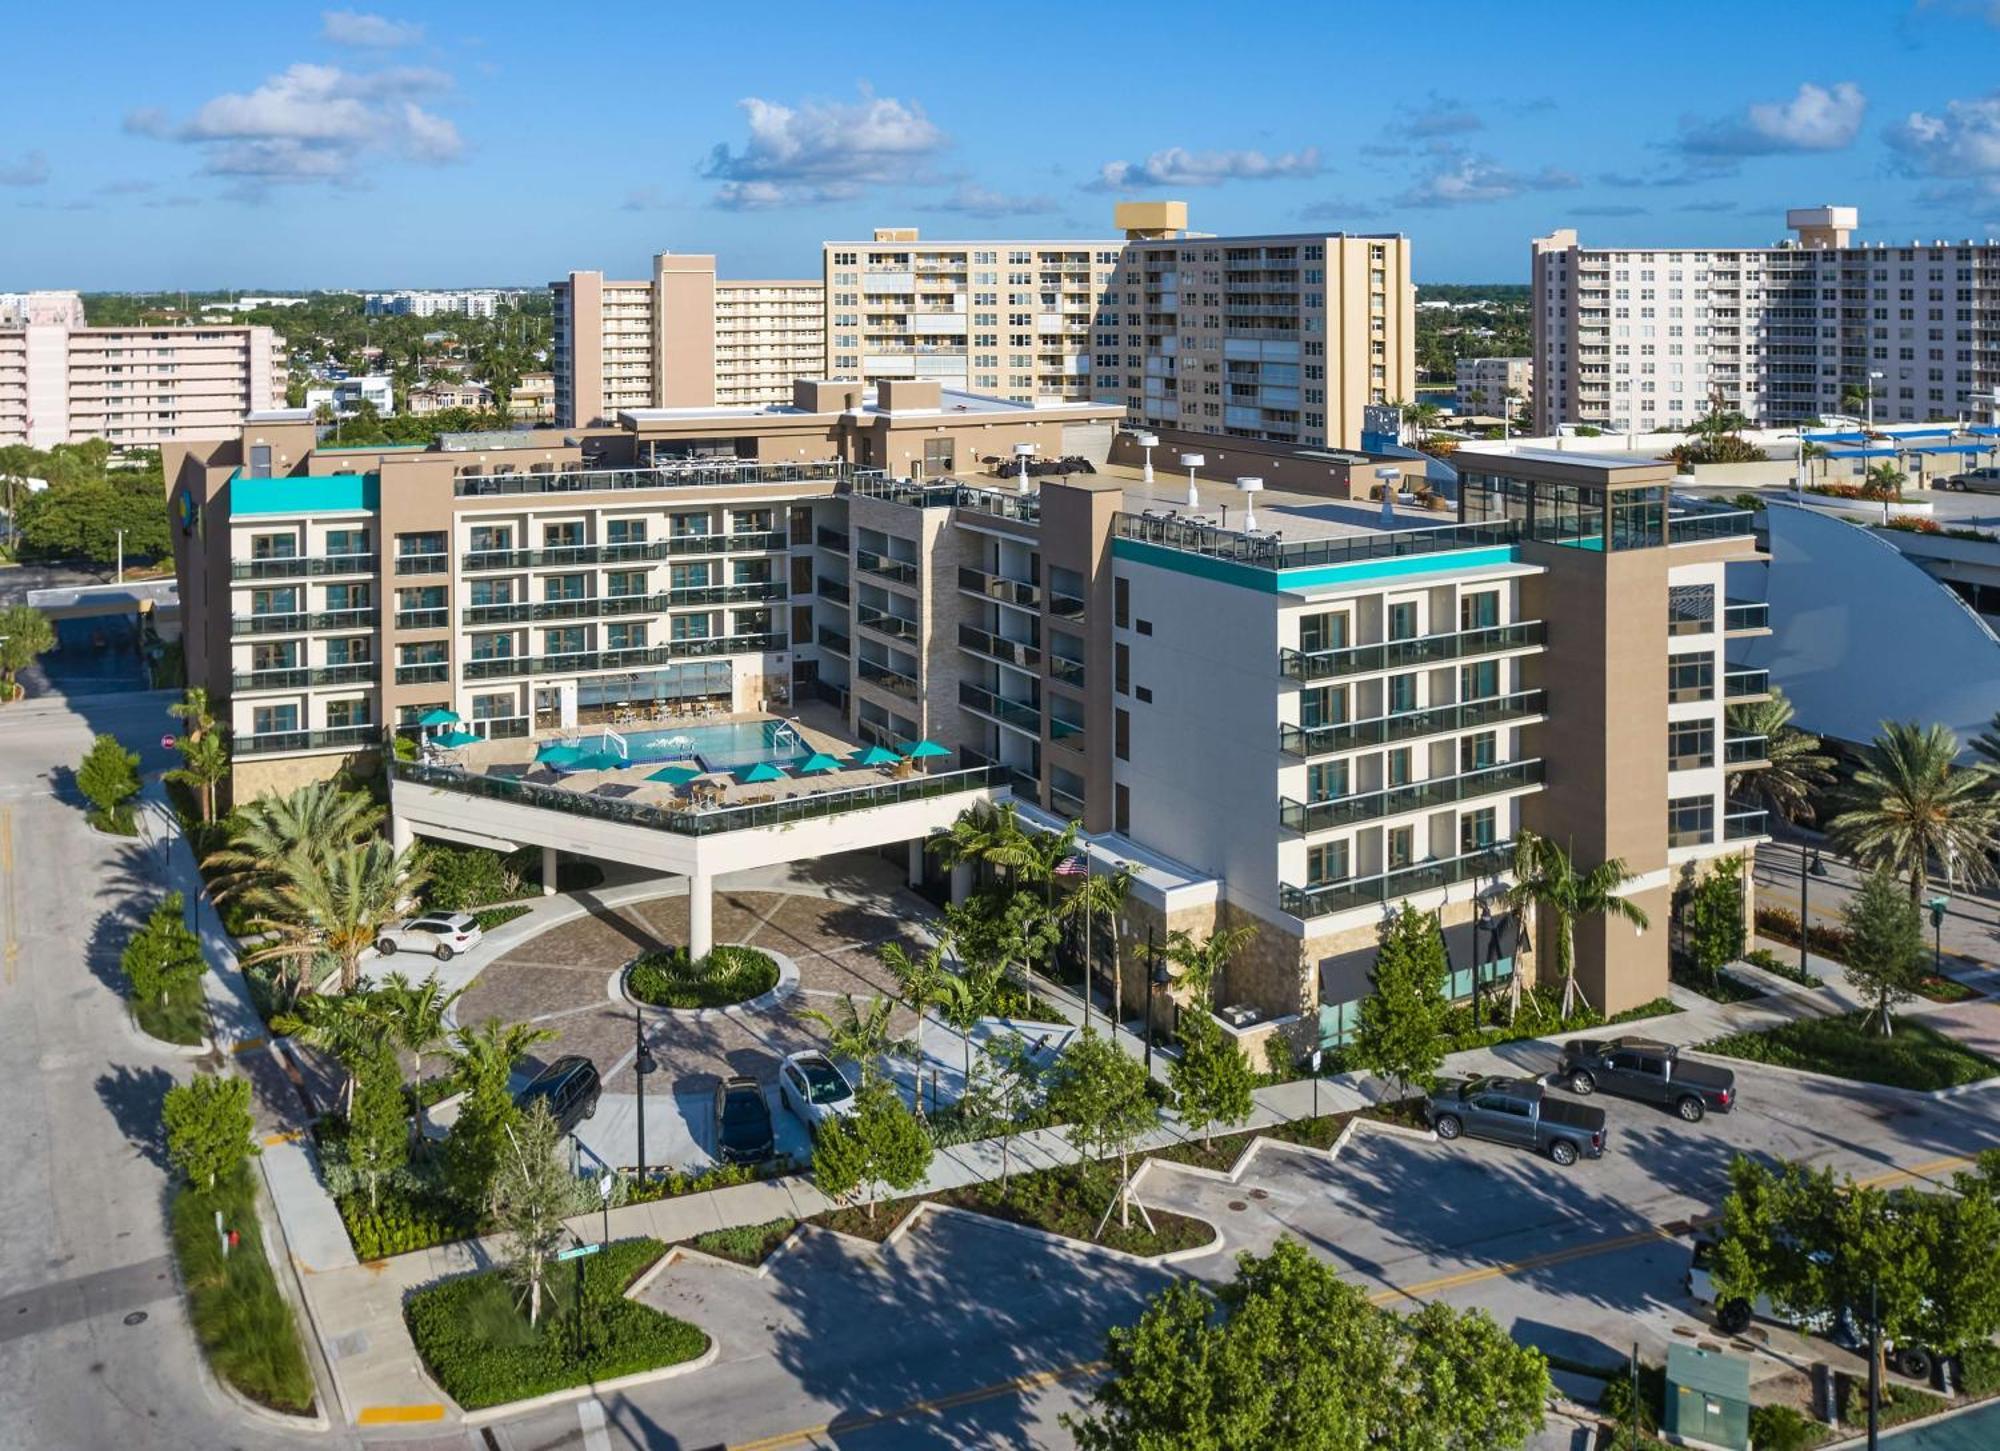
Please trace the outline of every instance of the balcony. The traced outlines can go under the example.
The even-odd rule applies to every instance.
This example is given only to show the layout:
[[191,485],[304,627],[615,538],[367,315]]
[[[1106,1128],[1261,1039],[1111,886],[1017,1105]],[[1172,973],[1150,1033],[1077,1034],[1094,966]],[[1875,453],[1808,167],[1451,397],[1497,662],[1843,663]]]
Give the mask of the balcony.
[[851,655],[851,645],[850,636],[823,625],[816,628],[816,642],[822,648],[844,656]]
[[860,624],[879,633],[901,641],[915,642],[921,630],[917,621],[864,604],[855,604],[855,620]]
[[676,640],[667,645],[539,656],[504,656],[477,658],[466,662],[461,675],[467,680],[619,669],[630,670],[673,663],[677,660],[780,650],[785,647],[785,637],[776,633]]
[[231,580],[259,580],[375,572],[377,558],[372,552],[334,556],[269,558],[231,561]]
[[591,596],[573,599],[467,606],[460,613],[465,625],[483,625],[584,619],[635,614],[659,614],[672,607],[705,606],[781,601],[788,597],[788,587],[781,582],[769,581],[734,585],[689,587],[646,595]]
[[1748,537],[1754,534],[1754,514],[1746,510],[1706,510],[1673,514],[1668,521],[1668,545],[1678,545],[1738,537]]
[[850,545],[850,536],[845,532],[822,525],[817,527],[815,535],[815,543],[820,547],[844,555],[848,552]]
[[399,685],[447,682],[449,678],[449,663],[445,661],[432,661],[396,666],[394,673],[394,682]]
[[957,584],[960,591],[984,599],[1026,610],[1040,611],[1041,591],[1037,585],[967,566],[958,569]]
[[1339,912],[1395,902],[1411,895],[1485,877],[1497,878],[1511,866],[1513,844],[1504,841],[1488,848],[1452,858],[1420,864],[1365,878],[1353,878],[1305,888],[1284,884],[1280,886],[1280,908],[1293,916],[1307,920]]
[[898,560],[872,551],[857,549],[854,555],[854,568],[908,589],[916,589],[920,582],[920,570],[914,562]]
[[1379,791],[1308,804],[1285,798],[1280,801],[1280,822],[1286,829],[1303,835],[1415,811],[1433,809],[1462,801],[1541,784],[1543,777],[1542,761],[1532,759],[1506,763],[1455,776],[1437,778]]
[[414,575],[444,573],[449,571],[450,557],[448,553],[419,553],[415,554],[398,554],[395,558],[395,573],[399,575]]
[[967,624],[959,624],[957,634],[959,646],[972,654],[1025,671],[1039,673],[1043,652],[1034,644],[1008,639]]
[[267,613],[231,617],[231,635],[250,635],[296,633],[308,630],[332,630],[374,628],[378,622],[378,612],[373,606],[359,609],[313,612]]
[[396,630],[418,630],[447,628],[449,624],[449,609],[440,607],[397,611],[393,617]]
[[537,549],[495,549],[471,551],[461,555],[461,569],[469,571],[557,568],[654,561],[685,556],[734,552],[757,553],[778,552],[788,549],[788,537],[781,531],[728,534],[689,534],[655,542],[560,546]]
[[313,730],[237,735],[231,743],[235,755],[262,754],[330,749],[351,749],[379,744],[382,734],[380,726],[370,724]]
[[1728,735],[1724,740],[1723,760],[1726,765],[1743,766],[1768,765],[1768,737],[1761,734]]
[[1770,628],[1770,608],[1768,603],[1759,601],[1731,601],[1726,604],[1724,610],[1724,630],[1730,634],[1745,634],[1768,633]]
[[845,603],[850,602],[851,594],[848,583],[820,574],[815,581],[817,594],[822,598],[832,602]]
[[332,686],[374,682],[378,677],[378,665],[374,661],[307,668],[283,668],[238,672],[232,675],[232,690],[239,691],[284,690],[305,688],[309,686]]
[[1280,746],[1285,752],[1308,760],[1342,752],[1380,746],[1403,740],[1472,729],[1546,714],[1546,691],[1532,690],[1510,695],[1365,720],[1312,728],[1280,725]]
[[1006,725],[1039,739],[1041,734],[1041,711],[1034,703],[1010,700],[982,687],[963,681],[959,686],[959,704],[1002,724]]
[[1768,834],[1768,814],[1765,810],[1744,808],[1729,802],[1729,808],[1724,816],[1724,841],[1740,841],[1765,838]]
[[1732,669],[1724,672],[1724,699],[1737,701],[1761,698],[1770,695],[1770,679],[1768,669]]
[[1048,672],[1051,679],[1078,690],[1085,690],[1086,668],[1084,662],[1052,654],[1048,658]]
[[1287,648],[1280,651],[1281,673],[1298,681],[1314,681],[1538,648],[1545,643],[1545,623],[1539,620],[1310,653]]
[[836,461],[793,463],[716,464],[697,460],[672,460],[647,469],[588,469],[565,467],[551,471],[486,475],[462,475],[454,479],[454,493],[459,497],[523,496],[556,493],[742,486],[803,482],[835,484],[851,476],[850,467]]
[[860,679],[909,700],[918,700],[921,695],[921,685],[915,677],[876,662],[861,659],[854,661],[854,669]]
[[1071,620],[1081,620],[1085,612],[1085,601],[1081,598],[1057,592],[1051,591],[1048,597],[1048,606],[1051,616]]

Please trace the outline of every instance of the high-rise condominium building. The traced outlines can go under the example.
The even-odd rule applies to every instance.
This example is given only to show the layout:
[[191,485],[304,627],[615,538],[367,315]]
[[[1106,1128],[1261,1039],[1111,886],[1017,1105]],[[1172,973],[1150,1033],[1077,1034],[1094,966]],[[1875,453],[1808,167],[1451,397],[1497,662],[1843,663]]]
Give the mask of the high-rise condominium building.
[[1850,207],[1817,207],[1787,212],[1796,239],[1769,248],[1583,248],[1574,229],[1557,230],[1532,242],[1536,418],[1539,425],[1582,424],[1624,431],[1682,428],[1714,404],[1778,426],[1835,412],[1872,417],[1878,421],[1921,421],[1993,414],[2000,377],[2000,335],[1992,321],[2000,307],[2000,242],[1853,243],[1859,213]]
[[817,280],[718,280],[713,255],[661,253],[654,257],[651,278],[638,281],[609,280],[597,271],[575,272],[552,285],[557,421],[569,427],[605,424],[627,409],[765,405],[789,402],[793,380],[824,372],[823,293]]
[[[610,428],[443,437],[430,449],[326,448],[298,414],[251,419],[232,441],[167,451],[188,672],[231,726],[236,798],[378,763],[394,731],[416,746],[424,717],[451,711],[469,734],[446,758],[388,764],[397,835],[544,846],[688,877],[692,950],[708,948],[717,878],[773,864],[893,845],[923,875],[925,838],[973,803],[1011,801],[1037,830],[1080,820],[1089,869],[1133,872],[1123,978],[1128,1015],[1145,1011],[1148,976],[1131,944],[1241,924],[1254,934],[1217,989],[1246,1049],[1273,1031],[1339,1043],[1366,991],[1384,911],[1407,902],[1443,927],[1457,999],[1507,976],[1521,947],[1504,903],[1512,842],[1525,827],[1564,844],[1584,870],[1620,857],[1651,930],[1595,917],[1575,924],[1579,979],[1593,1007],[1614,1013],[1665,992],[1670,917],[1701,871],[1754,845],[1763,819],[1728,803],[1726,777],[1762,760],[1762,742],[1728,735],[1725,705],[1762,694],[1765,676],[1730,664],[1732,641],[1764,630],[1752,517],[1671,498],[1672,463],[1637,456],[1461,452],[1462,516],[1450,525],[1319,494],[1202,483],[1204,509],[1166,517],[1120,468],[976,488],[949,475],[1019,448],[1102,459],[1122,409],[1089,403],[1019,404],[906,380],[799,383],[785,408],[628,411]],[[555,782],[535,760],[559,736],[612,752],[591,774]],[[669,760],[736,784],[696,794],[658,784]]]
[[25,444],[39,448],[100,437],[118,445],[153,446],[176,440],[216,440],[236,436],[247,415],[284,402],[283,339],[267,327],[204,325],[185,327],[86,327],[81,299],[74,293],[0,294],[0,444]]
[[450,291],[425,290],[372,293],[365,298],[365,311],[371,315],[407,315],[421,317],[441,315],[457,315],[475,318],[493,318],[501,301],[517,295],[493,289]]
[[1359,447],[1364,406],[1414,395],[1414,303],[1408,242],[1400,236],[1284,235],[1217,238],[1188,235],[1185,203],[1121,203],[1116,240],[924,242],[915,229],[879,228],[868,242],[827,242],[823,248],[827,298],[827,371],[865,381],[911,376],[1021,401],[1097,399],[1121,404],[1135,427],[1318,447]]
[[1459,358],[1455,363],[1456,405],[1459,414],[1505,416],[1511,412],[1516,402],[1530,399],[1533,370],[1532,359],[1524,357]]

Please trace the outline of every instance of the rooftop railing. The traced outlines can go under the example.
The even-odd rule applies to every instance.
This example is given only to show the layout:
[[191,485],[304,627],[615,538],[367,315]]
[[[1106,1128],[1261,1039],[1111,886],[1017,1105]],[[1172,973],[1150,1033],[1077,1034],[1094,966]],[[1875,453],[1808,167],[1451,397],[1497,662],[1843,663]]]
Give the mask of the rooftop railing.
[[721,463],[690,460],[656,464],[652,467],[597,469],[573,468],[499,474],[461,475],[454,479],[454,493],[460,497],[487,497],[645,489],[677,489],[707,487],[739,487],[768,484],[810,482],[841,483],[854,475],[849,465],[835,460],[781,463],[730,462]]
[[779,828],[878,807],[1008,787],[1012,771],[1005,767],[988,766],[791,797],[771,802],[703,810],[679,810],[530,783],[516,778],[476,775],[454,768],[394,760],[390,766],[395,780],[481,798],[537,808],[579,817],[697,837],[758,828]]
[[1119,513],[1114,517],[1114,532],[1118,537],[1265,569],[1280,570],[1416,556],[1515,544],[1522,538],[1519,521],[1498,520],[1391,531],[1369,531],[1352,535],[1286,543],[1280,533],[1245,534],[1177,518]]

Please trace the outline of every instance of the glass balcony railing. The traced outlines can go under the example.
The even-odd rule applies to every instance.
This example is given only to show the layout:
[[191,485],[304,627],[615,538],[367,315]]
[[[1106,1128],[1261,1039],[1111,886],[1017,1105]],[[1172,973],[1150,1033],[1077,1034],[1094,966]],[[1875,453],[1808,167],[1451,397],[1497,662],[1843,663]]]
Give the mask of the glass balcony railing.
[[460,497],[514,496],[569,492],[726,487],[798,482],[836,483],[851,476],[850,466],[837,462],[719,464],[697,460],[673,460],[651,468],[591,469],[569,466],[549,471],[487,475],[462,475],[454,480],[454,493]]
[[1313,681],[1369,672],[1412,667],[1544,646],[1546,635],[1544,622],[1540,620],[1308,653],[1287,648],[1280,651],[1281,673],[1298,681]]
[[984,766],[968,770],[919,775],[880,784],[806,794],[766,803],[701,810],[670,810],[654,805],[530,783],[517,778],[476,775],[455,769],[394,760],[390,768],[396,781],[581,817],[658,830],[681,836],[705,836],[757,828],[779,828],[871,808],[1007,788],[1013,772],[1006,766]]
[[446,682],[449,678],[449,661],[431,661],[397,666],[394,672],[394,682],[399,685]]
[[1384,790],[1308,804],[1283,797],[1280,804],[1280,823],[1289,831],[1306,834],[1446,805],[1541,783],[1544,774],[1541,759],[1505,763],[1451,777],[1437,778]]
[[395,573],[399,575],[412,575],[448,573],[451,555],[444,553],[398,554],[395,559]]
[[817,595],[831,602],[844,603],[850,602],[851,594],[848,583],[823,575],[818,575],[815,582]]
[[1770,694],[1770,679],[1768,669],[1732,669],[1724,672],[1725,699],[1741,699]]
[[482,625],[584,619],[635,614],[659,614],[671,608],[780,601],[788,598],[788,587],[779,581],[729,585],[689,587],[650,594],[597,596],[569,599],[467,606],[461,612],[462,623],[469,625]]
[[500,656],[466,661],[461,673],[466,680],[621,669],[628,670],[667,664],[683,659],[779,650],[785,648],[785,637],[778,634],[757,634],[676,641],[661,646],[533,656]]
[[1280,725],[1280,746],[1286,753],[1307,759],[1421,737],[1479,728],[1547,713],[1546,691],[1537,689],[1489,699],[1465,702],[1431,709],[1312,728]]
[[279,668],[238,672],[232,675],[232,689],[239,691],[249,691],[369,683],[378,679],[379,667],[375,661],[314,667]]
[[864,604],[855,604],[856,622],[882,634],[901,640],[914,641],[919,635],[919,626],[915,620]]
[[1741,808],[1730,802],[1730,808],[1724,815],[1724,839],[1729,842],[1768,836],[1768,813],[1760,809]]
[[854,663],[854,669],[859,678],[907,699],[915,700],[921,696],[921,685],[915,677],[882,664],[858,658]]
[[851,654],[850,636],[825,626],[818,626],[816,633],[816,642],[821,648],[833,651],[844,656]]
[[1041,731],[1042,718],[1040,709],[1035,704],[1007,699],[988,689],[963,681],[959,686],[960,704],[1039,738]]
[[1677,545],[1737,537],[1748,537],[1754,534],[1754,515],[1751,511],[1716,510],[1674,514],[1668,521],[1668,544]]
[[1737,765],[1766,760],[1768,748],[1768,737],[1761,734],[1728,735],[1725,739],[1723,757],[1725,764]]
[[850,536],[845,532],[822,525],[817,527],[815,533],[815,541],[818,546],[843,555],[848,552],[850,545]]
[[1048,658],[1048,671],[1050,678],[1080,690],[1085,688],[1086,672],[1084,662],[1052,654]]
[[372,573],[376,567],[376,556],[371,552],[320,557],[292,557],[237,560],[231,563],[231,579],[236,580],[253,580],[360,573]]
[[378,611],[372,607],[357,609],[312,612],[262,613],[232,617],[232,635],[295,633],[308,630],[330,630],[372,628],[378,624]]
[[861,571],[906,587],[914,588],[919,584],[920,572],[916,564],[896,559],[870,551],[857,549],[854,555],[854,567]]
[[408,630],[439,629],[449,626],[449,610],[444,607],[397,611],[393,617],[396,630]]
[[288,752],[340,748],[351,749],[379,744],[383,733],[379,726],[371,724],[321,729],[236,735],[230,744],[236,755]]
[[956,582],[961,591],[1000,603],[1030,610],[1040,610],[1041,592],[1037,585],[967,566],[960,566]]
[[1519,521],[1501,520],[1392,531],[1370,531],[1360,535],[1286,543],[1274,535],[1248,535],[1191,522],[1120,513],[1114,517],[1114,534],[1123,538],[1272,570],[1353,563],[1368,560],[1433,554],[1516,544],[1522,536]]
[[738,552],[765,553],[788,549],[788,538],[780,531],[728,534],[688,534],[654,542],[556,546],[537,549],[495,549],[468,551],[461,556],[461,568],[468,571],[563,567],[655,561],[685,556]]
[[1724,611],[1724,627],[1726,631],[1733,632],[1769,629],[1770,623],[1770,608],[1767,602],[1755,601],[1727,602]]
[[1428,862],[1364,878],[1352,878],[1306,887],[1280,884],[1280,908],[1294,917],[1309,919],[1349,910],[1396,902],[1411,895],[1485,877],[1497,879],[1511,867],[1512,843],[1500,841],[1493,846],[1452,858]]
[[1025,671],[1039,672],[1042,656],[1040,648],[1030,643],[1011,640],[967,624],[959,624],[957,636],[960,647],[977,655],[1003,663]]

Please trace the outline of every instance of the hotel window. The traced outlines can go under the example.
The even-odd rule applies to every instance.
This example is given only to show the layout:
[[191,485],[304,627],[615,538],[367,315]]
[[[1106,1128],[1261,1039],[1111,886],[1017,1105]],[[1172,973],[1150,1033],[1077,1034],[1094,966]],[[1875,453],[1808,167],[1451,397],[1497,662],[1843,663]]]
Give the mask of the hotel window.
[[1715,764],[1714,738],[1714,723],[1710,720],[1669,722],[1668,763],[1670,770],[1707,769]]
[[670,516],[670,533],[677,538],[685,537],[708,536],[713,532],[713,517],[707,512],[677,513]]
[[648,572],[644,570],[610,571],[606,577],[606,592],[608,596],[622,598],[644,596],[648,586]]
[[1418,632],[1418,619],[1417,606],[1413,601],[1390,604],[1388,611],[1388,639],[1393,641],[1415,639]]
[[[366,636],[332,637],[325,642],[325,659],[327,666],[369,664],[373,660],[372,637]],[[437,648],[443,649],[441,641]]]
[[612,650],[643,649],[648,645],[648,622],[614,622],[608,625],[606,639],[607,648]]
[[1120,694],[1129,694],[1130,658],[1129,646],[1122,643],[1114,644],[1114,690]]
[[253,616],[281,615],[297,613],[299,609],[299,592],[296,586],[274,589],[260,589],[251,592],[251,612]]
[[1669,847],[1675,847],[1710,844],[1714,838],[1714,802],[1711,796],[1670,799],[1668,806]]
[[1302,617],[1300,621],[1300,650],[1308,654],[1345,648],[1348,642],[1348,615],[1344,612],[1327,612]]
[[769,509],[740,509],[731,511],[731,532],[736,534],[757,533],[769,533],[773,528],[773,511]]
[[[475,525],[470,530],[469,539],[472,553],[512,550],[513,532],[512,526]],[[398,537],[399,554],[418,554],[443,552],[443,537],[439,535],[402,535]],[[420,548],[411,547],[415,542],[436,539],[439,548],[433,550],[427,544]]]
[[586,597],[588,576],[578,573],[561,575],[545,576],[543,580],[543,599],[547,602],[569,601],[580,600]]
[[1483,732],[1462,738],[1460,745],[1460,767],[1462,774],[1489,768],[1496,764],[1497,756],[1497,735],[1493,732]]
[[299,556],[296,536],[290,533],[280,534],[262,534],[253,536],[251,558],[255,560],[278,559],[291,559]]
[[711,582],[711,565],[707,562],[671,565],[670,588],[677,590],[707,587]]
[[1418,708],[1417,676],[1414,672],[1388,677],[1385,683],[1385,714],[1402,714],[1414,711]]
[[1342,723],[1347,720],[1347,688],[1343,686],[1321,686],[1300,691],[1300,717],[1302,727],[1309,730]]
[[675,640],[704,640],[712,637],[712,617],[708,612],[673,616],[671,622],[671,637]]
[[503,579],[495,580],[485,579],[476,579],[469,582],[468,603],[474,607],[487,607],[512,604],[514,600],[513,580]]
[[1130,794],[1129,787],[1123,783],[1115,783],[1114,788],[1114,831],[1121,833],[1130,833]]
[[1482,591],[1462,596],[1460,604],[1460,630],[1465,631],[1494,628],[1499,625],[1499,593],[1495,591]]
[[1497,820],[1495,808],[1489,807],[1467,813],[1460,819],[1460,854],[1469,854],[1490,848],[1497,843]]
[[1337,841],[1309,847],[1307,855],[1307,886],[1318,886],[1347,879],[1350,874],[1350,846],[1346,841]]
[[1349,791],[1350,777],[1349,764],[1345,761],[1313,763],[1308,768],[1308,800],[1313,803],[1328,801],[1346,796]]
[[281,705],[260,706],[253,708],[253,735],[260,736],[297,732],[299,707],[295,702]]
[[1130,760],[1130,712],[1122,708],[1114,711],[1114,754],[1118,760]]
[[731,583],[739,585],[769,585],[772,581],[771,562],[767,559],[738,559],[731,562]]
[[281,643],[253,645],[251,667],[253,672],[296,669],[298,660],[298,641],[287,641]]
[[542,547],[550,549],[580,547],[583,543],[583,524],[579,521],[543,524]]
[[1669,703],[1685,703],[1709,701],[1714,698],[1714,658],[1712,654],[1704,652],[1671,656],[1669,660]]
[[1412,753],[1410,747],[1400,747],[1385,752],[1385,785],[1392,788],[1408,785],[1412,779]]
[[325,607],[328,611],[336,612],[364,610],[372,606],[372,587],[368,584],[331,584],[325,587]]
[[615,545],[644,543],[647,536],[647,525],[645,520],[612,519],[606,522],[606,542]]
[[1386,864],[1389,872],[1408,868],[1414,861],[1414,829],[1408,825],[1389,829],[1385,834]]
[[1500,692],[1500,662],[1488,660],[1460,667],[1460,692],[1462,702],[1495,698]]
[[1114,621],[1116,628],[1129,628],[1130,601],[1129,578],[1122,576],[1114,576]]
[[558,628],[547,628],[542,631],[542,654],[549,655],[581,654],[586,650],[585,629],[580,626],[567,626]]
[[371,703],[365,698],[346,699],[330,700],[326,703],[326,724],[329,729],[339,729],[366,726],[372,722]]
[[511,718],[519,714],[517,697],[510,693],[476,695],[471,698],[471,716],[476,721],[487,721]]
[[329,529],[326,534],[326,554],[330,557],[362,555],[370,551],[369,533],[364,529]]

